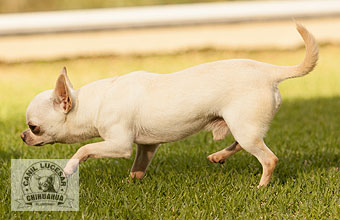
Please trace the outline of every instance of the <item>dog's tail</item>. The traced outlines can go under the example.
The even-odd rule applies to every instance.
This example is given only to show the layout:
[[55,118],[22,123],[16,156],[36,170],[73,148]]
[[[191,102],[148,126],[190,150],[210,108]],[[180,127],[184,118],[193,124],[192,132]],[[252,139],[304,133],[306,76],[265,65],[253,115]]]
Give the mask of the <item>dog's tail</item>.
[[279,70],[275,77],[275,81],[279,82],[284,80],[290,78],[300,77],[305,75],[312,71],[316,65],[318,60],[318,52],[319,54],[318,46],[314,37],[303,25],[296,23],[296,27],[298,31],[302,37],[305,43],[306,52],[305,57],[302,63],[297,65],[291,66],[280,66]]

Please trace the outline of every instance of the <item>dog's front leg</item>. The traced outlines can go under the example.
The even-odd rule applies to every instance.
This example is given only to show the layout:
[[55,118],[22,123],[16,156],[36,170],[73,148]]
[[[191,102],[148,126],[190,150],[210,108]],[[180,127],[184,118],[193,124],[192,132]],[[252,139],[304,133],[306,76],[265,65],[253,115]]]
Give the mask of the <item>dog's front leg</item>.
[[65,175],[70,175],[75,172],[80,162],[82,162],[89,158],[103,158],[107,157],[112,158],[127,158],[131,156],[132,148],[132,143],[125,141],[116,141],[109,140],[105,141],[95,143],[88,144],[78,149],[78,150],[72,157],[65,166],[64,171]]
[[137,150],[135,160],[130,173],[131,178],[135,178],[140,179],[144,178],[145,172],[153,157],[153,156],[157,149],[159,145],[158,144],[154,145],[142,145],[138,144],[137,146]]

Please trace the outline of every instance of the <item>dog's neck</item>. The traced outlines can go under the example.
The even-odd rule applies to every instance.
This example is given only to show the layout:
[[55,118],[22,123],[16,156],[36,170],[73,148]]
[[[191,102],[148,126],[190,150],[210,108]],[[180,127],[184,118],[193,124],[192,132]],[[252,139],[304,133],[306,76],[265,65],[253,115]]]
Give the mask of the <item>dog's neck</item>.
[[65,120],[65,129],[67,133],[67,143],[74,143],[84,141],[92,138],[99,137],[99,134],[95,124],[99,105],[97,96],[98,95],[88,90],[87,87],[81,87],[79,90],[73,91],[73,95],[72,99],[73,103],[73,107],[71,111],[66,115]]

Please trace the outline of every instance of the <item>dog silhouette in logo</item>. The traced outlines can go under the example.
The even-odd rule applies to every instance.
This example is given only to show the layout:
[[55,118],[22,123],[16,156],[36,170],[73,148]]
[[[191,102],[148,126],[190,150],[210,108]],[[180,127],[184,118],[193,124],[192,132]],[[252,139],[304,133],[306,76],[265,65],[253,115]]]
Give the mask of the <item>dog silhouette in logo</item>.
[[35,175],[35,179],[38,180],[38,189],[42,191],[43,192],[49,192],[56,193],[56,191],[54,187],[55,175],[56,174],[53,174],[49,176],[43,176],[41,177],[37,175]]

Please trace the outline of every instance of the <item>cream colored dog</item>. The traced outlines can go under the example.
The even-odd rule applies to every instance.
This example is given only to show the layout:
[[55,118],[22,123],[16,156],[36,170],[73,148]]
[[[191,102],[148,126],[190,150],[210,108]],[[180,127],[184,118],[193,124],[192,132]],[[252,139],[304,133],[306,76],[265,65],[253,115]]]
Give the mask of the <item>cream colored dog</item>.
[[281,99],[277,84],[286,79],[306,75],[315,67],[318,57],[318,48],[313,36],[302,25],[297,25],[297,29],[305,41],[306,49],[306,55],[304,60],[301,64],[294,66],[279,66],[246,59],[237,59],[217,61],[203,64],[170,74],[159,74],[142,71],[135,72],[122,76],[97,81],[84,86],[78,90],[74,90],[64,68],[57,81],[55,89],[42,92],[35,97],[28,107],[27,112],[27,123],[30,129],[25,131],[21,135],[22,139],[29,145],[34,145],[38,146],[50,143],[75,143],[99,136],[103,138],[102,142],[87,144],[78,150],[64,169],[66,175],[72,174],[78,166],[78,161],[84,161],[88,158],[108,158],[131,157],[133,143],[137,143],[137,152],[130,176],[138,178],[142,178],[156,150],[161,143],[172,142],[185,138],[204,129],[211,130],[215,140],[223,139],[230,131],[237,141],[229,147],[207,157],[212,162],[222,162],[231,155],[243,149],[255,156],[263,166],[263,173],[259,186],[268,184],[278,159],[264,143],[263,138],[275,113],[280,105]]

